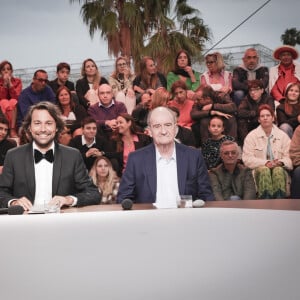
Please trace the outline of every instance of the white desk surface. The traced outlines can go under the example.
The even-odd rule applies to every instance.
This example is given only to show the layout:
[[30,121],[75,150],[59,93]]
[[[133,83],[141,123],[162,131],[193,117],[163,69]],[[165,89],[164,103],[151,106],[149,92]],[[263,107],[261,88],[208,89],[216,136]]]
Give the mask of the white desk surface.
[[1,247],[0,294],[1,299],[48,300],[106,299],[155,300],[210,299],[250,300],[257,299],[268,300],[299,299],[300,295],[300,212],[294,211],[210,208],[199,209],[176,209],[137,211],[108,211],[98,212],[42,215],[0,216]]

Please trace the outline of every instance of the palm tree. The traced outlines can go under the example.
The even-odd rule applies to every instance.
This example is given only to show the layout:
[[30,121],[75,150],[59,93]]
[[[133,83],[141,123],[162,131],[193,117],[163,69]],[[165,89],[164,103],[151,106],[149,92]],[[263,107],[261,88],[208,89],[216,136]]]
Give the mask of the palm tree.
[[[143,55],[150,55],[157,61],[160,71],[165,73],[173,66],[176,54],[179,49],[186,49],[195,60],[199,61],[204,42],[210,39],[210,31],[201,18],[198,17],[199,11],[187,5],[186,0],[177,0],[174,9],[172,6],[172,1],[168,0],[159,1],[155,0],[137,0],[133,1],[119,0],[112,1],[106,0],[69,0],[71,3],[76,2],[82,3],[81,12],[84,21],[89,27],[89,31],[92,38],[97,31],[100,31],[101,35],[108,43],[108,54],[115,57],[122,55],[132,59],[137,70],[138,62]],[[174,13],[175,17],[170,17],[170,12]]]
[[194,61],[200,62],[202,57],[201,52],[202,52],[204,43],[210,39],[210,29],[204,24],[202,19],[198,17],[199,11],[187,5],[186,0],[177,0],[173,12],[176,16],[172,18],[162,14],[157,20],[159,25],[156,28],[156,32],[150,37],[149,41],[145,46],[144,53],[154,58],[160,67],[160,71],[166,73],[174,67],[175,56],[180,49],[185,49],[190,54]]
[[281,35],[281,40],[283,43],[284,44],[294,46],[297,44],[300,44],[300,31],[299,31],[294,27],[295,28],[286,29],[284,33],[284,34]]

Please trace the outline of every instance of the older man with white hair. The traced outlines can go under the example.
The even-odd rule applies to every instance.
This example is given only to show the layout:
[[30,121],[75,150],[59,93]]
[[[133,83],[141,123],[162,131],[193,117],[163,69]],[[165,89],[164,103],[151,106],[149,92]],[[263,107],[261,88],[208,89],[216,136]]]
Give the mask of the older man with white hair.
[[176,199],[181,195],[191,195],[193,199],[212,200],[214,199],[209,181],[207,169],[200,150],[176,143],[174,140],[176,133],[176,118],[174,112],[166,107],[158,107],[150,112],[148,116],[148,123],[150,132],[154,142],[148,146],[131,153],[129,156],[126,168],[121,180],[117,200],[120,204],[125,199],[130,199],[137,203],[155,203],[158,208],[166,208],[177,207]]

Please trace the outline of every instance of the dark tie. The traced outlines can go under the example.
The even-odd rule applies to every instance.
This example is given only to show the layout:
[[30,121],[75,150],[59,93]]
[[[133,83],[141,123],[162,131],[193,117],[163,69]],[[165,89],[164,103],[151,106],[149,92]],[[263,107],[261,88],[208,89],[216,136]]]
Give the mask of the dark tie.
[[40,162],[44,157],[48,162],[52,163],[54,160],[53,150],[51,149],[49,150],[44,154],[39,151],[40,150],[34,149],[34,157],[35,163],[36,163]]

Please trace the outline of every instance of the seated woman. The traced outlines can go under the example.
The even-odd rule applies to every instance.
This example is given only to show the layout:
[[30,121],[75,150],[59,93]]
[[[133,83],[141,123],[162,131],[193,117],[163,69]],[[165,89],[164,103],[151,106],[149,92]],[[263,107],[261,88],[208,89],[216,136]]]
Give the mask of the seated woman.
[[93,182],[97,187],[99,191],[102,195],[101,204],[111,204],[116,203],[116,196],[118,192],[119,184],[119,179],[115,172],[109,159],[103,156],[97,157],[89,173],[91,177]]
[[188,92],[188,96],[190,99],[193,95],[195,90],[199,87],[200,83],[200,73],[192,69],[191,64],[191,59],[187,51],[183,50],[181,50],[176,54],[175,65],[174,70],[168,73],[167,76],[167,88],[170,92],[174,82],[180,80],[184,82],[186,84]]
[[223,117],[219,116],[214,116],[210,119],[209,123],[208,130],[210,134],[210,138],[207,139],[202,145],[202,153],[208,169],[210,169],[218,166],[222,161],[221,162],[220,152],[220,148],[221,144],[225,141],[234,141],[234,138],[228,135],[224,135],[224,121]]
[[111,140],[113,147],[114,151],[118,154],[119,158],[120,165],[122,165],[122,170],[124,170],[128,159],[128,155],[132,152],[149,144],[153,141],[148,135],[138,132],[133,118],[132,116],[126,113],[121,113],[117,118],[117,129],[114,133]]
[[216,52],[211,54],[206,54],[205,59],[208,70],[204,72],[201,76],[201,85],[207,86],[208,85],[212,87],[214,91],[229,95],[232,90],[232,74],[225,70],[225,64],[222,56],[220,52]]
[[147,56],[145,56],[141,59],[140,66],[139,75],[135,77],[134,81],[133,82],[133,88],[136,94],[137,103],[140,103],[140,95],[146,92],[150,93],[152,95],[156,89],[160,87],[164,87],[167,88],[167,82],[165,76],[161,73],[158,72],[154,61],[151,57]]
[[98,92],[98,88],[100,84],[107,83],[108,85],[108,81],[103,77],[102,77],[94,60],[90,58],[84,60],[82,65],[81,72],[82,78],[76,81],[76,92],[79,99],[79,103],[87,109],[91,105],[99,102]]
[[20,79],[13,76],[13,69],[12,64],[8,61],[4,61],[0,63],[0,108],[5,116],[9,122],[9,133],[10,137],[17,137],[16,123],[17,111],[17,104],[18,98],[22,90],[22,83]]
[[282,130],[291,138],[292,138],[295,128],[300,124],[300,82],[296,83],[292,83],[287,86],[285,93],[285,99],[278,105],[276,109],[277,117],[278,127]]
[[295,130],[292,138],[291,141],[289,152],[290,157],[292,161],[294,169],[292,173],[291,188],[291,198],[294,199],[300,199],[300,191],[299,187],[300,177],[300,124]]
[[188,98],[188,93],[187,86],[183,81],[179,80],[175,82],[174,82],[171,88],[171,92],[173,96],[173,100],[169,101],[168,105],[170,106],[174,106],[178,108],[180,112],[180,115],[177,123],[181,126],[191,129],[191,127],[194,122],[190,115],[194,102],[192,99]]
[[196,91],[194,96],[195,102],[192,109],[191,113],[191,117],[196,123],[192,124],[192,129],[194,133],[196,140],[197,146],[199,146],[203,143],[209,138],[209,134],[207,130],[210,118],[216,115],[224,117],[224,133],[233,137],[237,140],[237,125],[235,116],[237,108],[230,98],[225,96],[223,97],[215,92],[210,86],[200,86]]
[[117,57],[115,64],[115,71],[111,75],[108,80],[113,92],[114,96],[116,100],[124,103],[126,107],[129,114],[131,114],[136,105],[136,99],[135,94],[133,90],[133,82],[135,75],[131,73],[129,65],[125,57]]
[[258,109],[261,105],[266,104],[270,105],[273,110],[275,109],[274,101],[272,97],[268,94],[265,91],[263,83],[261,80],[253,80],[248,82],[248,92],[246,96],[242,100],[238,108],[237,114],[238,132],[238,138],[241,145],[243,144],[245,138],[249,132],[259,126],[258,117]]
[[81,128],[81,122],[86,116],[87,118],[87,113],[83,106],[79,104],[75,104],[72,99],[72,95],[70,90],[65,86],[62,86],[58,88],[56,95],[58,108],[59,107],[62,114],[62,118],[65,122],[67,127],[70,129],[70,133],[74,136],[76,135],[80,135],[82,133]]
[[274,124],[275,120],[275,114],[273,109],[268,105],[260,105],[258,112],[258,120],[260,124],[257,128],[251,131],[247,136],[244,142],[242,158],[245,165],[254,171],[254,176],[257,187],[258,194],[258,198],[262,199],[277,198],[284,198],[288,196],[287,186],[288,170],[292,170],[292,162],[289,156],[289,152],[290,140],[288,136]]

